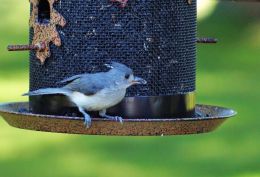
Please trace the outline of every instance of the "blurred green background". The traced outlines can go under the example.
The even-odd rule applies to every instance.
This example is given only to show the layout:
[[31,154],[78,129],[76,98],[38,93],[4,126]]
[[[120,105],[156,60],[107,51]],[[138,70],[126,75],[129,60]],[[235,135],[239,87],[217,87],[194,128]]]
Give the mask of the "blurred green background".
[[[228,121],[216,131],[212,133],[199,135],[166,137],[115,137],[87,136],[56,134],[28,131],[12,128],[0,117],[0,177],[62,177],[84,177],[88,176],[93,177],[97,176],[110,177],[142,177],[146,176],[153,177],[193,176],[206,177],[260,177],[260,122],[259,118],[260,84],[259,80],[260,70],[260,3],[217,3],[213,1],[200,0],[200,5],[213,4],[202,8],[200,14],[205,16],[200,16],[198,24],[198,36],[210,36],[217,37],[220,42],[216,45],[198,45],[197,80],[197,103],[218,105],[233,108],[239,112],[238,116]],[[7,52],[5,47],[9,44],[28,44],[28,30],[29,8],[28,0],[1,0],[0,11],[0,102],[24,101],[28,99],[20,96],[28,90],[28,53]],[[212,13],[207,16],[207,11]]]

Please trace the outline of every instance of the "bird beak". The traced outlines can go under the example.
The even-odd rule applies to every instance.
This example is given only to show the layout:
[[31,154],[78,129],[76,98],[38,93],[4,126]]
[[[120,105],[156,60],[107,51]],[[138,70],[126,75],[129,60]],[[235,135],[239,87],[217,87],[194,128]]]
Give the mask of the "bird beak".
[[139,84],[143,84],[143,85],[147,84],[147,81],[141,78],[137,77],[136,76],[132,82],[133,85]]

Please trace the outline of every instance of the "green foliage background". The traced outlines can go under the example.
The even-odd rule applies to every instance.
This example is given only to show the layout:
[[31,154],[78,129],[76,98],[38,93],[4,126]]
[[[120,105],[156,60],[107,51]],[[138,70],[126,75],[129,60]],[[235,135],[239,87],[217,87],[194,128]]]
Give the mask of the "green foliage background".
[[[165,137],[110,137],[55,134],[29,131],[16,129],[8,126],[0,116],[0,177],[62,177],[102,176],[107,177],[142,177],[146,176],[153,177],[193,176],[208,177],[260,177],[260,122],[259,118],[260,84],[259,80],[260,72],[260,4],[254,3],[250,6],[244,3],[219,3],[217,9],[212,16],[198,23],[198,36],[217,36],[220,42],[216,45],[198,45],[197,94],[197,103],[219,105],[233,108],[238,111],[239,115],[228,121],[216,131],[212,133],[200,135]],[[2,0],[0,7],[0,102],[24,101],[28,99],[20,96],[28,90],[28,53],[7,52],[5,47],[9,44],[28,44],[28,31],[29,5],[28,1],[8,0]]]

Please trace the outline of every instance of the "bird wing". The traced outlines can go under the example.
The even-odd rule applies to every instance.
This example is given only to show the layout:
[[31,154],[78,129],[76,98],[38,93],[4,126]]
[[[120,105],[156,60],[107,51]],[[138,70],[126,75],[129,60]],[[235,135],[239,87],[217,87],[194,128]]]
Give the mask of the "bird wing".
[[23,94],[23,96],[30,96],[45,95],[53,95],[60,94],[69,96],[67,95],[71,94],[71,90],[70,90],[63,88],[42,88],[44,89],[40,89],[33,91],[31,91],[27,93]]
[[94,95],[95,94],[101,90],[105,88],[106,84],[105,80],[104,82],[104,77],[100,76],[99,76],[96,74],[89,74],[82,76],[77,78],[77,77],[71,82],[64,87],[65,88],[67,88],[73,91],[76,91],[84,94],[88,96]]
[[75,75],[73,76],[60,81],[57,83],[68,83],[80,78],[86,75],[87,74],[78,74],[80,75]]

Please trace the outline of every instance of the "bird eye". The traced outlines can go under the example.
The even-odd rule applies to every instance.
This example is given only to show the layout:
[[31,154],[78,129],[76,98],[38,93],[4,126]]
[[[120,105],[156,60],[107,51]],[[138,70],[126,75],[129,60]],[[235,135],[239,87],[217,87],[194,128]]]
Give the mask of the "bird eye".
[[130,75],[131,74],[126,74],[125,77],[125,79],[129,79]]

